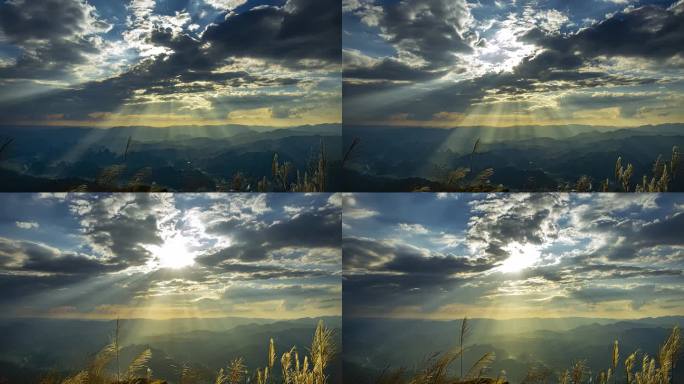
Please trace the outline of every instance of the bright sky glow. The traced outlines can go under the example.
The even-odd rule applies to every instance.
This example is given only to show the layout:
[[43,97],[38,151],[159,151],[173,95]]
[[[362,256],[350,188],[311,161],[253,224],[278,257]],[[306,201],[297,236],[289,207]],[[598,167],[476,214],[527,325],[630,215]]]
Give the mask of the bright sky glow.
[[[568,125],[632,126],[684,122],[684,113],[680,107],[684,100],[684,78],[681,71],[683,34],[678,26],[684,22],[684,2],[677,0],[604,1],[600,0],[561,1],[425,0],[343,0],[344,122],[349,125],[412,126],[420,127]],[[645,92],[652,95],[647,98],[641,97]]]
[[340,10],[333,0],[280,0],[276,1],[210,0],[177,1],[155,0],[112,1],[101,0],[16,0],[3,2],[0,8],[0,44],[0,125],[85,126],[103,127],[124,126],[245,125],[278,127],[341,122],[340,45]]
[[5,316],[107,319],[122,317],[161,319],[184,317],[216,317],[295,318],[341,315],[340,198],[329,194],[124,194],[88,194],[6,194],[0,207],[0,286],[4,288],[0,301],[0,313]]
[[452,194],[349,194],[345,195],[343,222],[344,294],[345,316],[445,319],[458,319],[464,316],[490,318],[570,317],[631,318],[683,315],[684,251],[684,197],[679,194],[556,194],[552,193]]

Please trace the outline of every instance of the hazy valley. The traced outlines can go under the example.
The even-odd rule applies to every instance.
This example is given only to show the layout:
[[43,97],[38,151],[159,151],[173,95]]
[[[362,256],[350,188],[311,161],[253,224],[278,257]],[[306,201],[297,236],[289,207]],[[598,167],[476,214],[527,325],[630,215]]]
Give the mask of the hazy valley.
[[[487,377],[503,376],[511,383],[535,383],[540,382],[557,383],[559,375],[577,361],[585,361],[591,377],[610,366],[613,343],[618,339],[621,361],[633,352],[638,351],[636,367],[640,369],[642,355],[657,356],[660,345],[665,342],[674,325],[682,322],[683,317],[664,317],[633,320],[621,320],[578,318],[502,320],[480,319],[469,320],[471,331],[464,346],[463,365],[467,371],[485,354],[493,352],[496,358],[483,374]],[[344,320],[344,354],[345,383],[374,383],[384,375],[397,369],[404,368],[404,376],[409,377],[425,368],[430,358],[458,347],[461,320],[447,321],[357,318]],[[673,371],[672,384],[684,381],[683,358],[679,356],[678,363]],[[530,371],[549,372],[546,381],[533,381],[526,377]],[[621,384],[625,380],[624,365],[620,364],[614,375]],[[449,371],[458,377],[459,372]]]
[[[0,163],[4,191],[66,191],[75,190],[98,191],[135,190],[200,191],[278,191],[290,189],[297,180],[297,171],[313,180],[323,159],[323,190],[338,190],[341,147],[341,129],[339,125],[317,125],[282,129],[240,126],[201,126],[158,128],[147,127],[89,128],[67,127],[0,127],[1,144]],[[276,160],[283,167],[289,163],[286,175],[274,175],[273,166]]]
[[[348,152],[344,175],[344,188],[348,191],[410,191],[426,187],[436,191],[454,189],[447,183],[451,172],[461,169],[472,169],[466,179],[489,169],[494,170],[487,183],[511,191],[546,191],[573,190],[581,176],[588,176],[594,190],[599,190],[601,181],[609,179],[609,190],[621,191],[622,187],[615,179],[615,165],[619,156],[624,164],[633,164],[632,186],[641,181],[643,175],[652,176],[654,163],[660,154],[663,161],[670,160],[674,147],[684,147],[684,124],[667,124],[632,128],[597,127],[587,126],[519,127],[494,128],[482,127],[468,127],[448,129],[434,128],[344,126],[344,149]],[[684,191],[684,180],[681,176],[670,179],[669,191]]]
[[[333,330],[335,339],[341,338],[341,317],[327,317],[319,319],[276,320],[237,318],[155,320],[132,319],[121,321],[121,349],[120,358],[122,370],[137,356],[148,347],[152,351],[151,357],[146,365],[155,379],[163,379],[170,383],[178,383],[182,367],[186,366],[199,383],[215,381],[218,371],[237,358],[242,357],[247,371],[251,374],[258,368],[266,365],[270,338],[274,340],[278,362],[282,353],[296,347],[301,355],[307,355],[318,320],[324,320],[326,327]],[[115,328],[115,321],[105,321],[41,319],[0,320],[0,383],[36,383],[42,378],[52,375],[63,378],[85,368],[97,353],[110,341]],[[339,353],[328,366],[327,373],[330,383],[341,383],[341,357]],[[109,373],[114,374],[116,370],[113,362],[106,367]],[[275,378],[280,378],[281,372],[279,368],[273,372]]]

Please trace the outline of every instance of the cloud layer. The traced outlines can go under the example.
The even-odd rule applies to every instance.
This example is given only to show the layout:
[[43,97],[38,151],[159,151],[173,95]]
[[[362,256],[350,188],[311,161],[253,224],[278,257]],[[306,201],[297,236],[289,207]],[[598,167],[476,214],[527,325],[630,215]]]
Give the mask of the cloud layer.
[[264,4],[257,1],[244,2],[193,2],[171,11],[154,1],[135,0],[130,3],[99,8],[81,0],[17,0],[3,3],[0,21],[0,110],[5,124],[87,125],[105,126],[126,125],[154,125],[221,124],[232,123],[279,126],[340,121],[340,37],[341,10],[329,1],[293,0]]
[[[54,316],[53,309],[65,306],[74,308],[67,317],[111,317],[115,313],[153,318],[199,316],[246,316],[280,318],[328,315],[338,315],[341,308],[341,263],[340,246],[341,208],[338,198],[325,194],[304,196],[204,194],[199,195],[143,194],[81,194],[47,195],[7,195],[21,214],[7,211],[0,214],[0,285],[3,289],[0,306],[7,316]],[[17,226],[19,222],[37,224],[29,226]]]
[[[412,196],[394,195],[380,199],[367,195],[349,196],[357,208],[377,212],[373,217],[344,217],[345,234],[343,240],[345,313],[355,316],[386,316],[432,318],[458,318],[465,315],[503,318],[577,316],[627,318],[666,315],[680,315],[684,259],[684,242],[679,235],[684,227],[684,212],[681,198],[676,195],[616,195],[522,194],[462,195],[456,200],[441,199],[431,195]],[[420,226],[423,230],[406,230]]]
[[[420,0],[416,1],[350,0],[344,2],[344,122],[359,124],[432,126],[444,127],[478,125],[494,126],[552,124],[636,125],[669,122],[681,122],[684,117],[678,107],[682,98],[683,29],[684,5],[681,1],[644,1],[612,2],[578,1],[571,4],[549,1],[534,2],[462,1]],[[635,107],[629,100],[645,95]]]

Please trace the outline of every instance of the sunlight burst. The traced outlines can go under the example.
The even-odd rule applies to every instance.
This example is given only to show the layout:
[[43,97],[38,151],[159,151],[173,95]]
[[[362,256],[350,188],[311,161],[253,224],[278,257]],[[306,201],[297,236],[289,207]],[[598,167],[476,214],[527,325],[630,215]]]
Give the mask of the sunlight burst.
[[519,272],[534,265],[541,257],[541,251],[540,246],[528,243],[524,244],[517,243],[513,243],[505,248],[509,253],[511,255],[499,266],[499,271],[506,273],[512,273]]
[[154,255],[158,260],[158,268],[165,268],[178,269],[193,265],[195,262],[195,255],[191,252],[188,249],[187,239],[179,235],[167,239],[160,247],[155,247],[152,251]]

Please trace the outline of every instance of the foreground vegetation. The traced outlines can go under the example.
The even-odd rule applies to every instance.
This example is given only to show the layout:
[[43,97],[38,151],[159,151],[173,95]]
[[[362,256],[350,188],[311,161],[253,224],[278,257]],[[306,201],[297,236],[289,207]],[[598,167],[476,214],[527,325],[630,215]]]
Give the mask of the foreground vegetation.
[[[588,176],[584,175],[579,177],[575,183],[562,183],[558,186],[558,190],[564,192],[668,192],[678,175],[680,168],[680,152],[678,146],[673,146],[669,161],[659,155],[651,167],[651,173],[642,175],[635,183],[632,179],[636,169],[631,163],[623,164],[622,156],[618,156],[615,166],[614,180],[606,179],[597,184]],[[451,172],[440,182],[443,186],[444,191],[451,192],[495,192],[508,191],[503,185],[494,185],[489,180],[494,174],[494,168],[488,168],[469,178],[472,167],[468,168],[463,167]],[[476,152],[479,143],[479,139],[471,154],[471,159]],[[430,188],[422,187],[415,191],[430,191]]]
[[[577,192],[668,192],[680,171],[680,152],[679,147],[673,145],[670,159],[665,159],[659,154],[651,168],[651,174],[645,174],[635,182],[631,179],[635,176],[635,166],[630,163],[625,164],[621,156],[617,158],[614,171],[614,179],[607,178],[597,183],[590,176],[582,175],[574,182],[561,182],[549,191]],[[454,169],[444,166],[438,166],[435,177],[428,181],[433,181],[432,185],[418,185],[412,188],[412,192],[508,192],[509,188],[502,184],[496,184],[491,181],[496,169],[489,167],[476,172],[473,165],[480,150],[481,142],[479,137],[475,142],[471,151],[468,155],[468,165]],[[361,141],[357,136],[343,155],[342,167],[353,155],[355,150],[360,146]],[[537,191],[533,184],[528,190]]]
[[[288,161],[281,161],[277,152],[273,152],[270,175],[251,175],[240,170],[235,172],[229,177],[210,174],[199,168],[186,168],[182,166],[177,169],[177,177],[189,186],[180,189],[192,191],[245,192],[325,192],[331,177],[331,168],[338,167],[337,163],[330,164],[329,157],[323,139],[318,148],[313,148],[302,169]],[[129,136],[125,146],[120,154],[116,155],[115,160],[102,167],[98,167],[93,178],[81,177],[76,185],[70,178],[65,187],[68,192],[167,192],[174,188],[155,181],[155,169],[151,166],[136,166],[131,160],[131,148],[134,144],[133,137]],[[9,148],[14,143],[14,138],[0,138],[0,162],[4,159]]]
[[[230,180],[216,179],[216,190],[220,192],[325,192],[328,179],[329,168],[325,146],[322,141],[318,153],[308,160],[306,169],[302,171],[295,168],[291,162],[280,162],[277,152],[273,156],[270,177],[264,176],[258,179],[249,176],[242,172],[236,172]],[[143,168],[135,172],[129,180],[122,180],[122,176],[126,173],[127,167],[125,162],[128,146],[121,164],[115,164],[103,169],[99,174],[92,185],[85,184],[74,187],[72,191],[77,192],[101,191],[136,192],[166,192],[166,188],[150,181],[152,169],[148,168]]]
[[673,146],[669,161],[663,158],[660,154],[651,167],[651,173],[642,175],[641,179],[637,179],[636,183],[631,180],[635,172],[635,168],[632,163],[623,164],[623,160],[621,156],[617,158],[614,171],[614,180],[606,179],[600,182],[598,188],[595,188],[592,180],[587,176],[581,176],[573,186],[568,184],[561,186],[561,190],[577,192],[592,192],[596,191],[605,192],[668,192],[676,178],[680,170],[680,152],[678,146]]
[[[643,352],[640,361],[640,369],[638,366],[639,352],[634,350],[624,361],[624,375],[626,380],[619,381],[620,383],[635,384],[672,384],[672,372],[678,357],[682,344],[680,329],[675,325],[669,337],[659,349],[657,356],[652,357]],[[616,376],[620,361],[619,344],[617,339],[613,345],[611,357],[611,366],[594,376],[587,368],[586,361],[576,361],[572,367],[561,374],[558,380],[559,384],[572,384],[595,383],[601,384],[618,383]],[[547,382],[544,377],[540,377],[535,381],[527,381],[527,383],[543,383]]]
[[277,353],[274,339],[270,338],[266,365],[249,372],[243,358],[233,359],[226,367],[219,370],[211,381],[203,380],[187,363],[177,367],[178,377],[162,379],[154,377],[154,373],[149,366],[152,355],[151,349],[147,348],[130,362],[125,370],[120,368],[121,345],[119,343],[119,321],[117,320],[116,327],[111,342],[95,355],[88,367],[65,379],[61,379],[53,376],[43,378],[39,384],[165,384],[168,380],[180,384],[199,384],[203,383],[222,384],[328,384],[327,369],[337,351],[334,339],[334,332],[320,321],[316,327],[308,355],[304,354],[302,360],[296,346],[280,354],[280,370],[276,368]]
[[[667,340],[660,346],[657,357],[635,351],[626,357],[621,368],[619,345],[618,340],[614,342],[610,359],[610,366],[605,370],[593,374],[588,367],[586,359],[574,362],[570,368],[558,373],[544,367],[530,367],[521,384],[631,384],[673,384],[673,369],[678,358],[682,343],[679,326],[675,326]],[[508,384],[504,371],[493,377],[485,375],[496,359],[493,352],[482,355],[464,374],[463,368],[464,344],[469,331],[468,320],[464,317],[461,327],[458,346],[447,352],[431,356],[424,365],[423,369],[410,375],[403,369],[383,373],[374,383],[379,384]],[[621,373],[617,370],[624,368]]]

